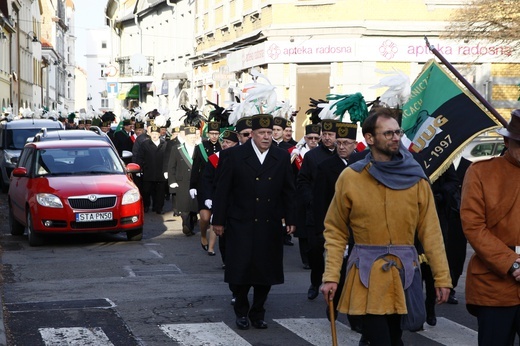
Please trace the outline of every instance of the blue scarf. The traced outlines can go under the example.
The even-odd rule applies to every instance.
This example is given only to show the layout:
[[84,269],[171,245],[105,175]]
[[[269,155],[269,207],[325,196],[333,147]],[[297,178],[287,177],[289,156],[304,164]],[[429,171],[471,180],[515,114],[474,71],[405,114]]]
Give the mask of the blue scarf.
[[358,161],[349,166],[355,171],[359,173],[369,164],[368,172],[379,182],[389,188],[395,190],[402,190],[410,188],[414,185],[421,179],[429,180],[428,179],[419,163],[415,160],[410,152],[401,144],[399,150],[399,154],[393,156],[391,161],[375,161],[370,151],[363,160]]

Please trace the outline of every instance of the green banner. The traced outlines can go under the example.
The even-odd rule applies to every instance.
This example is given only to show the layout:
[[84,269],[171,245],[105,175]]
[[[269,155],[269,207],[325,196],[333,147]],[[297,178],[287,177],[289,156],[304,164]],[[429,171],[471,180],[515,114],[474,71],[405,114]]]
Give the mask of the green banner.
[[403,107],[402,127],[411,143],[408,149],[417,154],[416,157],[433,183],[447,168],[468,142],[481,133],[501,126],[500,122],[458,81],[443,67],[432,59],[426,65],[411,87],[411,97]]

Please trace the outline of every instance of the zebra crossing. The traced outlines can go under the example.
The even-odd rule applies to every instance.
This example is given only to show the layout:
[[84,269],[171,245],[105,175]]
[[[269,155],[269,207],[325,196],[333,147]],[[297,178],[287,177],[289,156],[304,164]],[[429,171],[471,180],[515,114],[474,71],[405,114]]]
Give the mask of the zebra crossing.
[[[158,332],[162,332],[173,342],[182,346],[252,346],[252,344],[238,334],[236,330],[223,322],[164,324],[158,326]],[[39,328],[39,332],[45,345],[51,346],[115,346],[101,327],[83,328],[79,327],[61,328]],[[330,328],[330,322],[324,318],[286,318],[284,319],[274,319],[273,322],[295,334],[309,344],[316,346],[328,346],[332,344]],[[425,326],[425,330],[416,333],[441,345],[451,345],[470,346],[477,344],[477,332],[448,319],[439,316],[436,327]],[[341,322],[336,322],[338,345],[357,345],[360,335]]]

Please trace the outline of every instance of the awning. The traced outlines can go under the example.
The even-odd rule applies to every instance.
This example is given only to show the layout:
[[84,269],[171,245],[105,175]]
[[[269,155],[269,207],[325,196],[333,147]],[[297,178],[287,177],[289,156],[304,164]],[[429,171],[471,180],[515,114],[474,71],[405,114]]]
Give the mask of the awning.
[[126,98],[135,99],[139,99],[140,97],[140,87],[139,85],[135,85],[127,92],[126,97]]
[[171,73],[163,73],[161,79],[164,80],[179,80],[186,79],[188,78],[187,73],[181,72],[173,72]]

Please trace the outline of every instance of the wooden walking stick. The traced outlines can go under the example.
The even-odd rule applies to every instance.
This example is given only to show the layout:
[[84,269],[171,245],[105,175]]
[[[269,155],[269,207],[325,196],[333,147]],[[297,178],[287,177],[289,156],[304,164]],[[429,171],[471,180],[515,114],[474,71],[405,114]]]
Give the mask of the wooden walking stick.
[[[333,301],[332,299],[328,299],[328,303],[329,315],[331,325],[332,341],[332,346],[338,346],[337,339],[336,329],[335,320],[335,310],[333,305]],[[330,296],[331,292],[330,290],[329,294]]]

